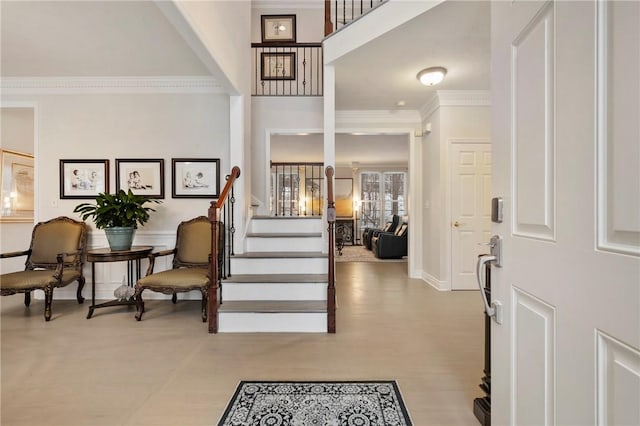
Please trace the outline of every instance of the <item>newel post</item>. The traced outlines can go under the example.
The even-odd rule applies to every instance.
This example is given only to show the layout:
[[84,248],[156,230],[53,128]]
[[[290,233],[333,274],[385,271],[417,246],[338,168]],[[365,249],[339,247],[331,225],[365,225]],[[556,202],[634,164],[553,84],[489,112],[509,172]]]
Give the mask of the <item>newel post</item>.
[[336,333],[336,306],[335,301],[336,297],[335,288],[335,226],[336,214],[335,207],[333,183],[334,170],[332,166],[328,166],[325,172],[327,179],[327,201],[328,239],[328,277],[327,300],[327,329],[328,333]]

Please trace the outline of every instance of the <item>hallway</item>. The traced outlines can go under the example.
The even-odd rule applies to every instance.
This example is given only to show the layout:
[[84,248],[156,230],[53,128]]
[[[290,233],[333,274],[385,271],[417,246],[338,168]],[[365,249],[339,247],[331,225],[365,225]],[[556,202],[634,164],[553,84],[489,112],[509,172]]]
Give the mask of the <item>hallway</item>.
[[[89,303],[80,306],[73,300],[54,300],[52,322],[45,323],[42,316],[43,300],[34,300],[29,309],[25,309],[21,295],[0,298],[1,342],[1,424],[5,426],[174,425],[211,425],[217,422],[240,380],[307,380],[396,379],[415,425],[478,425],[472,413],[473,398],[482,395],[478,386],[482,375],[483,329],[481,300],[477,292],[438,292],[423,282],[406,278],[406,263],[338,263],[336,273],[338,301],[337,334],[207,334],[206,325],[200,322],[199,301],[180,301],[175,306],[167,300],[149,300],[143,321],[135,322],[133,308],[120,307],[97,310],[91,320],[85,319]],[[91,295],[86,286],[84,296]]]

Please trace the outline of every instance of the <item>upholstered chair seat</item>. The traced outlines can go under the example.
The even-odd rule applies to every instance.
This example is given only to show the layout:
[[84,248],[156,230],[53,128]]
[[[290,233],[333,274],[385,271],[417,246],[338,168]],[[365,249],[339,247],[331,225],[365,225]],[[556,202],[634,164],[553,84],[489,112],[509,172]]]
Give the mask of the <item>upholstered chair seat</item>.
[[[137,281],[135,288],[135,295],[137,310],[135,318],[140,321],[145,310],[142,294],[145,289],[166,294],[171,294],[173,303],[177,301],[176,293],[200,290],[202,297],[202,321],[207,322],[207,311],[208,289],[211,282],[210,277],[210,262],[212,226],[208,218],[203,215],[190,220],[180,223],[177,230],[176,245],[174,249],[157,252],[149,255],[149,267],[145,276]],[[173,254],[172,269],[153,273],[156,258]],[[223,231],[219,229],[219,234],[221,237]]]
[[84,222],[77,221],[67,217],[59,217],[35,225],[32,234],[30,249],[23,251],[1,254],[0,258],[9,258],[23,256],[27,256],[24,271],[11,272],[0,275],[0,294],[4,296],[19,293],[25,293],[25,305],[29,307],[31,300],[31,292],[35,290],[42,290],[45,294],[45,305],[44,314],[46,322],[51,319],[51,308],[54,288],[67,286],[77,280],[78,286],[76,296],[78,303],[83,303],[82,291],[85,281],[82,270],[86,252],[87,228]]

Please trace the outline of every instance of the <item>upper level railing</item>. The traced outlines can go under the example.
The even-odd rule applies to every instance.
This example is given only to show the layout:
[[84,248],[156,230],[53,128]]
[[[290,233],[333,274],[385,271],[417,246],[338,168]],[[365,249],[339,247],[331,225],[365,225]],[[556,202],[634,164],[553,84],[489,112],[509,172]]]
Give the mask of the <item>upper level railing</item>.
[[[233,194],[233,185],[235,181],[240,175],[241,172],[239,166],[234,166],[230,174],[228,175],[226,184],[218,200],[212,201],[208,210],[208,217],[212,225],[210,275],[211,283],[208,293],[208,327],[209,333],[217,333],[218,329],[218,310],[220,302],[220,281],[223,276],[227,264],[223,254],[225,245],[228,237],[230,244],[229,254],[233,254],[233,234],[235,230],[233,219],[233,208],[235,201]],[[225,226],[221,220],[222,217],[228,221],[226,227],[229,232],[225,232]],[[226,270],[227,274],[230,275],[230,271]],[[227,214],[223,214],[226,210]]]
[[387,0],[325,0],[325,19],[324,32],[326,36],[340,29],[357,19],[361,16],[376,8]]
[[321,43],[252,43],[252,69],[254,75],[252,79],[252,96],[323,96],[323,60]]
[[324,179],[322,167],[324,163],[288,162],[271,162],[271,215],[276,216],[321,216],[323,208]]

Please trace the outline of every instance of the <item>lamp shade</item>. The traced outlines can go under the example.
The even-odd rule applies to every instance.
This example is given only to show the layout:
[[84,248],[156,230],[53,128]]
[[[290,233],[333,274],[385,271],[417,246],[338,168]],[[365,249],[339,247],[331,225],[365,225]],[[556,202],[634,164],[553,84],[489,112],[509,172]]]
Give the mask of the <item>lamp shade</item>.
[[424,85],[428,86],[432,86],[441,82],[444,78],[447,72],[446,68],[440,67],[433,67],[421,70],[417,75],[417,79]]

